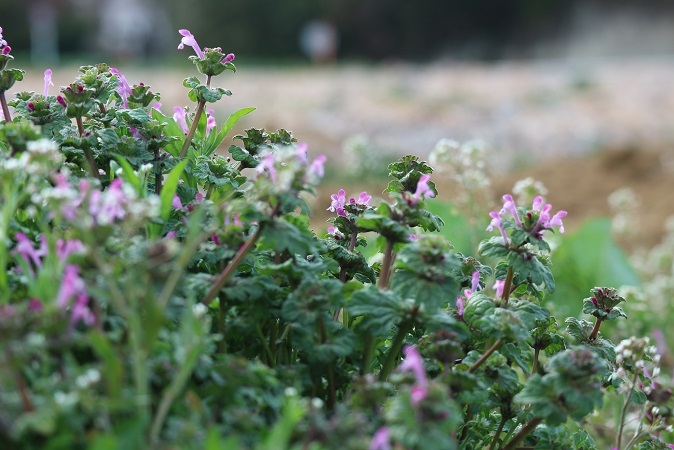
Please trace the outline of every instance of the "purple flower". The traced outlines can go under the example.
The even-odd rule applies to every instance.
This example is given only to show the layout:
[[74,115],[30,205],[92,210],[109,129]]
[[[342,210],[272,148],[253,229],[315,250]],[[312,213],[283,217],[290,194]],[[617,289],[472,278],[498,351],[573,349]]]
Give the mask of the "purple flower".
[[308,164],[307,146],[308,147],[306,143],[302,143],[297,146],[297,148],[295,154],[298,160],[304,164]]
[[86,287],[84,282],[79,275],[79,266],[72,264],[70,264],[65,267],[63,278],[57,295],[56,302],[59,307],[63,309],[67,308],[72,298],[85,294],[86,296]]
[[117,178],[111,182],[108,190],[104,192],[97,190],[93,190],[90,195],[89,204],[89,212],[96,222],[101,225],[105,225],[110,224],[117,219],[121,219],[126,216],[126,212],[124,208],[127,198],[122,187],[123,183],[121,179]]
[[63,96],[59,95],[56,98],[57,102],[63,107],[66,108],[67,106],[67,105]]
[[508,245],[508,240],[507,235],[504,228],[502,224],[502,218],[500,212],[492,211],[488,215],[493,218],[489,226],[485,229],[488,231],[493,231],[494,227],[498,228],[501,234],[504,241],[504,245]]
[[186,135],[189,132],[189,128],[186,122],[186,110],[178,106],[174,106],[174,111],[173,118],[175,121],[181,128]]
[[160,112],[161,112],[160,107],[161,109],[162,103],[160,102],[155,102],[152,106],[151,108],[156,110]]
[[388,427],[382,426],[374,434],[369,447],[369,450],[391,450],[390,437],[390,432]]
[[425,174],[420,177],[418,182],[416,190],[412,198],[412,204],[416,205],[419,200],[423,198],[431,198],[435,196],[434,192],[429,188],[428,182],[430,179],[430,175]]
[[235,59],[235,55],[233,53],[229,53],[223,58],[221,62],[223,65],[232,61]]
[[124,75],[119,72],[119,70],[115,68],[110,68],[110,72],[118,77],[118,85],[116,91],[122,98],[122,104],[124,108],[128,108],[128,95],[132,94],[132,90]]
[[49,86],[54,86],[54,85],[52,81],[52,71],[51,69],[47,69],[44,73],[44,96],[46,97],[48,96]]
[[459,316],[463,317],[463,315],[465,308],[465,303],[469,299],[471,295],[479,289],[480,274],[477,270],[472,274],[471,281],[471,288],[464,290],[463,294],[456,298],[456,304]]
[[536,196],[533,201],[532,208],[532,210],[536,211],[540,211],[543,203],[543,198],[540,196]]
[[369,207],[369,201],[373,198],[369,195],[368,195],[366,191],[362,191],[359,195],[358,199],[350,198],[349,203]]
[[211,130],[216,127],[216,121],[214,117],[214,110],[212,109],[207,110],[206,132],[206,136],[208,136],[209,135]]
[[11,51],[11,47],[8,45],[7,45],[2,48],[2,55],[8,55]]
[[338,215],[346,217],[346,213],[344,209],[346,202],[345,191],[344,189],[340,189],[337,194],[332,194],[331,197],[332,201],[330,206],[326,210],[337,213]]
[[0,27],[0,47],[7,46],[7,41],[3,39],[2,31],[3,31],[2,27]]
[[325,175],[324,165],[328,158],[324,155],[318,155],[312,162],[307,172],[310,175],[314,175],[317,177],[321,178]]
[[413,373],[416,379],[416,384],[422,387],[426,387],[428,383],[425,367],[421,356],[417,348],[413,346],[406,346],[403,351],[405,356],[402,362],[399,366],[398,369],[403,372],[407,372],[408,371]]
[[180,29],[179,32],[182,36],[180,44],[177,48],[183,50],[185,45],[192,47],[199,58],[203,60],[205,56],[204,55],[202,50],[189,30],[185,29]]
[[502,197],[505,202],[502,208],[501,212],[509,211],[511,212],[518,227],[522,225],[519,216],[514,199],[510,194],[507,194]]
[[66,240],[59,239],[56,244],[56,253],[58,258],[61,262],[65,262],[69,255],[76,253],[80,253],[84,252],[85,248],[82,242],[76,239]]
[[85,293],[81,293],[83,294],[78,295],[72,307],[71,316],[71,324],[74,325],[81,320],[88,326],[92,326],[96,320],[94,315],[88,305],[89,301],[89,296]]
[[502,297],[503,295],[504,288],[505,284],[505,280],[496,280],[492,288],[494,289],[496,293],[496,297]]
[[552,208],[552,204],[546,204],[541,208],[539,219],[534,227],[532,231],[534,233],[541,232],[551,228],[554,226],[559,227],[560,234],[565,232],[564,228],[562,218],[566,217],[567,212],[562,210],[558,211],[555,215],[551,217],[550,212]]
[[48,247],[46,238],[43,234],[41,238],[41,244],[39,248],[35,249],[31,240],[24,234],[18,231],[15,235],[17,242],[16,250],[28,266],[32,274],[31,262],[37,268],[42,268],[42,258],[48,254]]
[[268,153],[262,157],[260,164],[256,168],[257,173],[260,174],[267,170],[269,173],[270,179],[274,182],[276,181],[276,177],[275,160],[273,153]]
[[183,208],[183,206],[180,199],[178,195],[174,195],[171,205],[172,207],[178,210],[182,210]]

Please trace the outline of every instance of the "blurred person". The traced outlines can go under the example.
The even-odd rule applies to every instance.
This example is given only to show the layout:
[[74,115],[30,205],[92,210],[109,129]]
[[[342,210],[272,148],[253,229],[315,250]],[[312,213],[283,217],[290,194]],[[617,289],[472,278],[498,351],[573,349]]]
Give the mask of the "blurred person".
[[59,60],[58,37],[58,11],[56,2],[48,0],[36,0],[30,2],[28,11],[29,19],[30,43],[31,57],[33,64],[42,63],[55,63]]
[[329,22],[322,20],[312,20],[303,27],[300,36],[300,46],[305,55],[310,59],[312,63],[327,63],[334,62],[336,58],[337,44],[338,39],[335,27]]

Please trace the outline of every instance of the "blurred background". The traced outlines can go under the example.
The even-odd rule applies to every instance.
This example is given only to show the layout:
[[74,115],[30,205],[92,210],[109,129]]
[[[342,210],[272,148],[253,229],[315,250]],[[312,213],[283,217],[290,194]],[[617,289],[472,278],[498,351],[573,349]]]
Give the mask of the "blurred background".
[[[380,185],[385,162],[410,152],[426,158],[442,138],[479,144],[483,151],[484,177],[489,177],[493,204],[512,187],[515,180],[530,176],[542,181],[555,205],[568,210],[571,228],[590,217],[613,213],[607,197],[619,188],[628,187],[639,210],[642,233],[625,241],[628,247],[652,246],[663,237],[665,219],[674,212],[673,190],[674,86],[674,3],[663,0],[547,0],[415,0],[191,0],[0,0],[0,25],[16,59],[12,66],[29,70],[24,81],[16,84],[9,96],[21,90],[42,90],[42,71],[52,67],[57,88],[72,81],[80,65],[104,61],[122,70],[131,84],[145,82],[161,93],[164,113],[170,114],[174,106],[190,105],[180,80],[195,73],[187,59],[192,50],[177,51],[179,28],[190,29],[202,47],[220,47],[236,54],[237,73],[221,76],[215,83],[232,90],[234,95],[214,105],[220,121],[237,108],[254,105],[258,110],[243,120],[242,127],[288,128],[315,153],[330,156],[330,177],[322,200],[328,201],[329,190],[348,179],[354,190]],[[436,175],[444,197],[452,199],[454,186],[448,174]]]

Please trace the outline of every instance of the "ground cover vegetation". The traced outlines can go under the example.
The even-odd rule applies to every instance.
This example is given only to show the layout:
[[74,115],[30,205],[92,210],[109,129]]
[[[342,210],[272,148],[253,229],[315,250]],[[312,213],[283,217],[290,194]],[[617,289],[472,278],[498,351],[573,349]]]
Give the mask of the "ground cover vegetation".
[[234,55],[219,48],[202,48],[189,30],[180,30],[179,48],[191,47],[197,75],[183,80],[193,106],[167,108],[147,83],[132,83],[118,70],[103,64],[82,67],[74,82],[50,96],[51,72],[46,70],[44,92],[22,92],[8,100],[4,93],[23,78],[23,71],[12,67],[11,47],[0,33],[0,241],[0,440],[7,449],[139,448],[274,449],[517,449],[671,448],[671,392],[659,375],[663,351],[646,337],[622,336],[616,345],[602,333],[611,322],[626,321],[625,296],[612,287],[595,287],[565,303],[573,308],[568,317],[553,315],[544,301],[556,290],[549,240],[564,229],[565,211],[557,211],[538,194],[524,204],[508,194],[478,233],[492,232],[478,245],[477,256],[459,251],[442,231],[446,221],[431,205],[438,192],[432,179],[433,167],[412,155],[388,165],[389,182],[381,197],[341,189],[331,197],[328,233],[311,229],[309,201],[325,172],[325,156],[309,157],[309,149],[286,130],[250,129],[234,137],[225,157],[217,151],[237,121],[254,108],[237,109],[219,126],[209,106],[232,94],[213,82],[235,72]]

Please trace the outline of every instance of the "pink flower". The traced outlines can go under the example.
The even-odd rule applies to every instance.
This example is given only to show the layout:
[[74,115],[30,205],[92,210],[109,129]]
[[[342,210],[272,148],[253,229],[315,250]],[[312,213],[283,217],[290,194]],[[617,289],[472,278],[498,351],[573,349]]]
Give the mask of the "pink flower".
[[295,155],[303,164],[308,164],[307,147],[308,147],[306,143],[302,143],[298,145],[296,150]]
[[160,102],[155,102],[152,106],[151,108],[156,110],[160,112],[161,112],[160,107],[161,109],[162,103]]
[[122,100],[122,104],[124,108],[128,108],[128,95],[132,94],[132,90],[131,87],[124,76],[118,69],[114,68],[110,68],[110,72],[118,77],[118,86],[116,92],[121,96]]
[[416,384],[423,387],[426,387],[428,383],[425,367],[421,356],[417,348],[412,346],[406,346],[403,351],[405,356],[398,368],[400,371],[405,372],[409,371],[413,373],[416,379]]
[[429,188],[428,182],[430,179],[430,175],[424,173],[420,178],[417,184],[416,190],[412,198],[412,204],[416,205],[419,200],[423,198],[431,198],[435,196],[434,192]]
[[186,110],[178,106],[174,106],[174,111],[173,118],[175,121],[181,128],[186,135],[189,132],[189,128],[186,122]]
[[90,195],[89,204],[89,212],[96,222],[101,225],[109,225],[117,219],[121,219],[126,216],[126,212],[124,208],[127,198],[122,187],[123,183],[121,179],[117,178],[111,182],[108,190],[104,192],[97,190],[93,190]]
[[81,320],[88,326],[92,326],[95,322],[95,316],[91,310],[88,305],[89,301],[89,296],[85,293],[80,293],[77,297],[72,307],[71,316],[71,324],[74,325]]
[[505,202],[501,211],[510,211],[512,214],[517,225],[517,226],[521,226],[522,224],[520,220],[519,216],[514,199],[511,195],[508,194],[503,196],[503,199]]
[[31,240],[24,234],[18,231],[15,235],[17,242],[16,250],[28,266],[32,274],[31,262],[36,268],[42,268],[42,258],[48,254],[48,247],[46,238],[43,234],[41,238],[41,244],[39,248],[35,249]]
[[504,241],[504,245],[508,245],[508,240],[507,235],[504,228],[502,224],[502,218],[500,212],[492,211],[488,215],[493,218],[489,226],[485,229],[488,231],[493,231],[494,227],[498,228],[501,234]]
[[562,218],[566,217],[567,212],[562,210],[558,211],[555,215],[551,217],[550,212],[552,208],[552,204],[546,204],[541,208],[539,219],[532,231],[534,233],[541,232],[551,228],[555,226],[559,228],[560,233],[564,233],[564,228]]
[[543,200],[541,196],[536,196],[533,201],[532,208],[532,210],[536,211],[540,211],[542,206]]
[[321,178],[325,175],[324,165],[328,158],[324,155],[318,155],[312,162],[307,172],[310,175],[314,175],[317,177]]
[[369,195],[368,195],[366,191],[364,191],[359,194],[359,196],[357,200],[353,198],[350,199],[350,203],[353,204],[369,207],[369,201],[373,198]]
[[76,253],[81,253],[85,251],[85,247],[81,241],[76,239],[66,240],[59,239],[56,244],[56,253],[58,258],[61,262],[65,262],[70,255]]
[[391,450],[390,437],[390,433],[388,427],[382,425],[375,433],[369,446],[369,450]]
[[338,215],[346,217],[346,213],[344,209],[346,202],[345,191],[344,189],[340,189],[337,194],[332,194],[331,197],[332,201],[330,206],[326,210],[337,213]]
[[44,73],[44,96],[46,97],[48,96],[49,86],[54,86],[54,85],[52,81],[52,71],[51,69],[47,69]]
[[260,174],[267,170],[269,173],[270,178],[274,183],[276,180],[275,159],[273,153],[268,153],[262,157],[260,164],[256,168],[257,173]]
[[178,210],[182,210],[183,208],[183,206],[180,199],[178,195],[174,195],[171,205],[172,207]]
[[56,302],[59,307],[63,309],[67,308],[71,299],[86,293],[85,283],[79,275],[79,266],[72,264],[70,264],[65,267],[63,278],[57,295]]
[[203,60],[205,56],[204,56],[203,52],[193,36],[188,29],[180,29],[179,32],[182,36],[180,44],[177,48],[183,50],[185,45],[192,47],[199,58]]
[[1,26],[0,29],[0,47],[6,46],[7,45],[7,41],[3,39],[2,30],[3,30]]
[[504,292],[505,280],[496,280],[492,288],[494,289],[496,293],[496,297],[502,297]]
[[229,53],[222,59],[221,63],[224,64],[225,64],[234,60],[235,59],[235,55],[233,53]]
[[456,298],[456,304],[459,316],[463,317],[463,315],[465,308],[465,303],[469,299],[471,295],[479,289],[480,274],[477,270],[472,274],[471,281],[471,288],[464,290],[463,294]]
[[216,127],[216,121],[214,117],[214,113],[213,109],[211,109],[207,111],[206,132],[206,136],[210,135],[211,130]]

